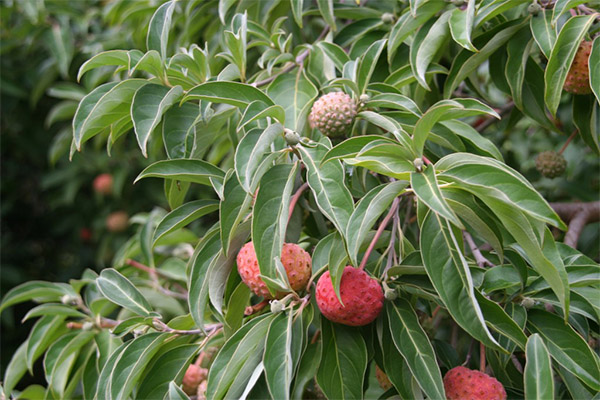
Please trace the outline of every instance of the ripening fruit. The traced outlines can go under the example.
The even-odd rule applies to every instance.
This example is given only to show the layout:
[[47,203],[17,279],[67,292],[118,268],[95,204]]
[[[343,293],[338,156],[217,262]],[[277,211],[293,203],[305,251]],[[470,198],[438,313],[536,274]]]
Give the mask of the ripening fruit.
[[380,387],[386,391],[390,389],[392,386],[392,384],[388,377],[384,371],[380,369],[378,365],[376,365],[375,375]]
[[113,179],[112,174],[104,173],[99,175],[94,179],[93,184],[94,191],[100,194],[104,195],[108,195],[112,193]]
[[535,161],[537,170],[544,176],[550,178],[554,178],[562,175],[566,169],[567,164],[565,158],[560,154],[556,152],[552,151],[546,151],[541,153],[537,156]]
[[317,284],[316,293],[316,298],[317,304],[322,314],[328,319],[334,322],[351,326],[362,326],[368,324],[377,318],[383,307],[384,297],[383,291],[376,279],[372,278],[364,271],[350,266],[346,266],[342,274],[340,286],[340,293],[343,305],[339,301],[334,290],[329,271],[325,272],[320,278]]
[[580,44],[567,76],[563,87],[565,91],[575,94],[583,95],[592,93],[590,84],[589,67],[589,58],[592,46],[592,41],[584,41]]
[[316,128],[325,135],[331,137],[340,137],[348,132],[357,113],[357,106],[350,96],[342,92],[331,92],[320,97],[313,105],[309,117],[309,123],[312,129]]
[[183,378],[182,384],[182,388],[185,393],[189,395],[196,395],[198,391],[198,388],[201,383],[206,380],[208,374],[208,370],[194,364],[190,364]]
[[129,218],[128,214],[124,211],[117,211],[108,215],[105,222],[105,225],[108,231],[115,233],[124,231],[128,228],[129,222]]
[[[291,288],[295,291],[301,291],[305,288],[311,275],[312,260],[309,254],[297,244],[285,243],[282,248],[281,257],[281,261],[286,271]],[[274,296],[271,295],[267,287],[259,275],[260,271],[253,243],[250,242],[243,246],[237,256],[237,263],[238,271],[243,281],[254,293],[267,299],[278,298],[284,297],[285,293],[278,293]]]
[[460,366],[454,368],[447,372],[443,379],[447,400],[462,400],[466,399],[473,400],[506,400],[507,396],[505,389],[499,381],[480,371],[472,370]]

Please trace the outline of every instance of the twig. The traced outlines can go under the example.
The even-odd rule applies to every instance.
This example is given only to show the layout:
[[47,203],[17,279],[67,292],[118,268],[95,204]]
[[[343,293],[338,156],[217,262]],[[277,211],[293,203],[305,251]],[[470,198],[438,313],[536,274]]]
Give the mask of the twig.
[[564,239],[564,243],[574,248],[576,248],[579,238],[586,224],[594,222],[600,221],[600,201],[595,202],[575,203],[550,203],[550,205],[563,220],[569,222],[567,232]]
[[486,363],[485,348],[484,344],[481,341],[480,344],[480,367],[479,365],[480,372],[485,372]]
[[484,257],[480,250],[477,246],[472,237],[470,233],[466,231],[463,231],[463,236],[467,242],[472,253],[475,258],[476,262],[479,267],[484,268],[486,265],[490,267],[494,267],[494,264],[489,261],[486,257]]
[[[499,120],[497,118],[493,116],[489,116],[480,124],[475,127],[476,130],[480,133],[481,133],[488,127]],[[501,118],[506,114],[511,111],[514,106],[514,103],[515,102],[511,101],[502,107],[501,107],[498,113]]]
[[570,143],[577,134],[579,132],[576,130],[574,130],[562,147],[559,151],[559,152],[557,153],[562,155]]
[[518,372],[522,374],[523,372],[523,367],[517,358],[514,354],[511,354],[511,357],[510,357],[513,364],[518,371]]
[[131,259],[127,259],[126,264],[131,266],[137,269],[147,272],[150,276],[154,284],[154,287],[162,293],[169,296],[184,300],[187,300],[188,296],[188,292],[182,287],[178,285],[181,292],[175,292],[162,287],[158,280],[158,276],[167,279],[172,279],[167,275],[166,275],[159,270],[147,266],[135,260]]
[[359,269],[363,270],[372,251],[377,241],[382,234],[385,228],[394,214],[398,206],[400,199],[399,197],[396,197],[393,202],[390,210],[384,219],[379,226],[378,229],[362,259]]
[[295,206],[297,202],[302,194],[308,187],[308,183],[305,183],[299,187],[292,197],[290,201],[289,210],[288,220],[291,219]]
[[264,300],[259,303],[253,306],[247,306],[245,310],[244,315],[248,316],[254,314],[258,312],[264,308],[269,304],[269,300]]

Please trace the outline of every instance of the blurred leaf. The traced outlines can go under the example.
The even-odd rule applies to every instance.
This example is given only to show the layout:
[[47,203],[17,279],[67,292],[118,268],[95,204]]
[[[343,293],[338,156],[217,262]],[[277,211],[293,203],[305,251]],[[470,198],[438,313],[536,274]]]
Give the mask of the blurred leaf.
[[189,400],[189,397],[187,395],[175,382],[171,381],[168,387],[168,391],[163,399],[167,400]]
[[598,102],[600,103],[600,41],[597,36],[593,43],[591,52],[589,58],[589,67],[590,85]]
[[16,349],[5,370],[3,382],[3,393],[6,398],[10,398],[12,392],[23,376],[27,371],[27,352],[28,342],[25,341]]
[[526,363],[524,373],[525,394],[527,399],[550,399],[554,398],[554,380],[551,361],[549,353],[541,337],[537,334],[532,334],[527,341],[526,356]]
[[10,306],[37,298],[46,298],[54,296],[54,300],[58,300],[61,296],[71,293],[62,286],[60,284],[42,281],[28,281],[10,290],[4,297],[0,306],[0,312]]
[[329,26],[334,33],[337,29],[335,21],[334,8],[333,0],[317,0],[317,4],[320,12],[323,18]]
[[[317,42],[317,47],[321,49],[328,58],[332,61],[335,66],[335,68],[342,72],[345,64],[350,61],[349,57],[342,47],[334,43],[323,41]],[[290,0],[293,2],[295,0]]]
[[172,16],[175,7],[176,1],[172,0],[161,5],[156,11],[150,20],[146,44],[148,50],[154,50],[159,51],[162,59],[166,59],[167,55],[167,47]]
[[272,118],[283,124],[286,120],[285,111],[280,105],[268,106],[262,102],[257,100],[249,104],[244,111],[244,113],[236,129],[238,131],[254,121],[266,118]]
[[600,154],[600,102],[599,104],[593,96],[573,96],[572,107],[572,116],[573,122],[578,130],[579,135],[589,148],[593,150],[596,154]]
[[248,213],[253,197],[242,188],[235,173],[233,173],[226,178],[224,187],[223,198],[219,205],[220,229],[223,252],[229,256],[229,249],[230,241],[238,226]]
[[553,8],[552,19],[552,26],[555,26],[560,16],[569,10],[587,2],[587,0],[557,0]]
[[60,315],[48,315],[40,318],[35,324],[31,330],[27,341],[25,358],[27,369],[32,373],[34,363],[46,350],[51,343],[58,337],[65,332],[66,328],[64,322],[66,316]]
[[109,268],[103,270],[100,275],[96,280],[99,289],[104,296],[114,303],[126,308],[139,315],[148,316],[152,312],[152,308],[148,302],[135,286],[126,278],[114,269]]
[[69,75],[69,69],[74,53],[74,39],[67,19],[63,24],[63,26],[57,22],[53,23],[51,28],[48,32],[47,39],[48,46],[51,54],[56,61],[59,71],[64,79],[68,79]]
[[33,308],[23,317],[22,321],[25,321],[31,318],[40,316],[49,315],[62,315],[66,316],[82,318],[86,318],[87,315],[77,310],[72,307],[61,304],[51,303],[46,303]]

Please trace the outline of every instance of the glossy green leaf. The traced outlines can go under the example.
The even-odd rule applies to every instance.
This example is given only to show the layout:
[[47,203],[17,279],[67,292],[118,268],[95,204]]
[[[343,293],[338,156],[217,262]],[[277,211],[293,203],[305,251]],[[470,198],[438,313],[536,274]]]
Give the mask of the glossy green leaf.
[[410,370],[422,389],[428,397],[434,399],[445,398],[445,393],[441,373],[436,361],[436,356],[432,346],[425,332],[421,326],[415,312],[409,303],[403,299],[399,299],[393,303],[387,302],[385,307],[389,323],[390,333],[396,348],[400,353],[408,365]]
[[460,45],[469,51],[476,52],[477,50],[471,42],[471,37],[474,23],[475,11],[475,0],[468,0],[466,9],[455,8],[452,12],[449,22],[450,31],[454,40]]
[[[518,348],[525,349],[527,338],[522,329],[504,310],[500,305],[484,296],[477,290],[475,290],[476,297],[482,312],[485,320],[489,327],[491,327],[520,347]],[[503,342],[507,344],[506,348],[513,345],[504,341]],[[500,339],[498,343],[502,342]]]
[[28,342],[25,341],[16,349],[5,370],[2,385],[3,386],[2,390],[7,399],[9,398],[13,390],[27,371],[27,350]]
[[600,102],[600,40],[597,36],[594,40],[589,58],[589,67],[590,85],[595,96],[599,104]]
[[470,125],[460,120],[449,120],[447,121],[440,122],[438,126],[441,125],[448,129],[453,133],[461,138],[462,141],[469,146],[471,146],[475,149],[473,151],[483,156],[492,157],[500,161],[504,161],[501,153],[494,143],[490,140],[486,138]]
[[281,123],[284,124],[286,120],[285,110],[280,105],[268,106],[260,101],[254,101],[247,106],[237,126],[236,130],[240,131],[244,127],[253,122],[267,117],[272,118]]
[[131,106],[131,115],[137,140],[144,156],[147,157],[147,143],[151,134],[161,121],[163,115],[168,109],[179,101],[183,94],[183,90],[181,86],[176,86],[170,89],[161,85],[149,84],[140,88],[134,95]]
[[552,21],[551,19],[552,26],[555,26],[557,22],[561,15],[562,15],[570,9],[575,8],[579,5],[586,3],[589,0],[557,0],[554,5],[552,15]]
[[322,317],[321,322],[323,349],[320,366],[316,376],[317,381],[327,398],[344,399],[359,399],[363,397],[363,381],[367,365],[367,349],[364,339],[356,329],[339,324],[334,324]]
[[[445,11],[438,19],[429,21],[419,29],[410,48],[410,61],[413,74],[421,86],[429,91],[430,88],[426,80],[426,74],[428,67],[442,46],[447,42],[449,31],[449,20],[451,15],[451,11]],[[461,11],[457,9],[454,11]]]
[[169,213],[159,222],[153,235],[152,242],[154,244],[162,237],[168,233],[185,226],[193,221],[218,209],[219,207],[217,200],[196,200],[184,204]]
[[409,180],[410,174],[414,169],[412,154],[408,151],[406,147],[396,144],[379,141],[368,145],[359,153],[354,158],[344,158],[345,164],[363,167],[380,174],[402,180]]
[[[284,243],[286,227],[288,220],[289,201],[296,177],[297,165],[281,164],[273,167],[263,175],[252,213],[252,238],[261,275],[272,279],[285,278],[279,276],[274,259],[281,256],[281,250]],[[264,281],[273,295],[278,288],[272,286],[270,281]]]
[[308,114],[313,101],[318,96],[318,91],[314,84],[308,79],[304,70],[297,73],[289,73],[280,75],[267,87],[267,95],[272,98],[274,103],[282,107],[285,111],[285,127],[298,132],[302,132],[306,123]]
[[139,315],[147,316],[152,312],[152,308],[148,302],[135,286],[128,279],[112,268],[103,269],[100,275],[96,280],[98,288],[103,295],[112,302],[121,306]]
[[110,50],[108,51],[100,52],[89,59],[84,63],[83,63],[79,69],[77,77],[77,81],[80,81],[81,77],[87,72],[93,69],[101,67],[110,65],[119,66],[129,66],[130,60],[129,52],[126,50]]
[[333,63],[337,69],[342,73],[344,66],[350,59],[349,57],[342,47],[334,43],[324,41],[320,41],[317,45]]
[[545,56],[547,58],[549,58],[556,41],[557,35],[556,28],[551,25],[551,18],[552,14],[550,10],[543,9],[538,15],[532,17],[530,21],[530,28],[534,38],[538,46]]
[[464,229],[463,225],[446,201],[439,187],[439,184],[437,180],[434,166],[430,165],[422,172],[412,172],[410,180],[411,186],[415,194],[419,200],[424,202],[429,208],[458,227]]
[[365,92],[380,56],[387,41],[385,38],[372,43],[359,60],[357,68],[357,82],[359,93],[360,94],[366,93]]
[[164,398],[164,400],[189,400],[189,398],[185,392],[174,382],[170,382],[168,387],[168,391]]
[[149,24],[148,33],[146,43],[148,50],[154,50],[158,51],[163,59],[167,58],[167,47],[169,35],[171,28],[171,21],[176,2],[177,1],[171,0],[161,5],[156,11],[152,17]]
[[4,297],[0,306],[0,312],[9,307],[16,304],[38,298],[47,298],[52,297],[56,300],[60,299],[60,297],[66,294],[70,294],[64,287],[59,284],[42,281],[29,281],[11,289]]
[[163,116],[162,131],[163,140],[166,152],[169,159],[188,157],[191,153],[191,149],[188,145],[189,138],[195,136],[196,130],[196,122],[200,115],[200,111],[198,106],[190,103],[185,103],[178,107],[174,106],[168,109]]
[[549,352],[552,357],[558,364],[567,369],[593,390],[600,391],[600,362],[598,356],[590,348],[584,339],[570,326],[566,324],[559,316],[541,310],[533,309],[528,312],[527,326],[533,333],[537,333],[543,338]]
[[584,15],[570,18],[561,29],[555,44],[550,55],[544,76],[545,82],[545,102],[552,115],[556,115],[564,85],[570,67],[581,42],[596,17],[593,15]]
[[376,135],[365,135],[350,138],[343,141],[334,147],[326,153],[321,162],[321,164],[325,164],[331,160],[342,159],[354,157],[360,153],[364,147],[374,142],[382,142],[387,141],[390,143],[394,143],[394,141],[388,138]]
[[222,247],[225,254],[229,254],[229,249],[230,241],[238,226],[246,216],[250,207],[253,197],[241,187],[235,172],[226,178],[223,193],[223,199],[220,203],[219,208],[219,216]]
[[593,150],[596,154],[600,154],[600,103],[592,96],[574,96],[572,102],[572,120],[578,131],[579,135],[588,147]]
[[45,351],[48,347],[65,329],[65,323],[64,325],[65,316],[61,315],[48,315],[40,318],[35,324],[31,330],[28,336],[25,357],[27,369],[32,372],[34,363]]
[[221,169],[205,161],[193,159],[176,159],[172,160],[166,160],[158,161],[145,168],[137,177],[134,183],[144,178],[155,177],[167,179],[174,179],[179,181],[196,183],[206,185],[210,185],[209,178],[223,179],[225,174]]
[[328,24],[332,31],[336,31],[337,29],[335,21],[334,8],[334,0],[317,0],[317,4],[320,12],[324,20]]
[[541,337],[537,334],[532,334],[527,341],[526,354],[526,363],[524,371],[524,377],[525,395],[527,399],[554,399],[554,380],[552,366],[549,353]]
[[154,50],[150,50],[143,55],[131,70],[131,75],[139,71],[144,71],[157,78],[163,81],[166,80],[165,64],[158,51]]
[[507,51],[508,57],[505,72],[506,79],[511,91],[514,103],[519,109],[523,109],[523,101],[522,97],[523,85],[523,81],[525,77],[525,71],[530,52],[534,42],[531,36],[530,27],[523,27],[520,31],[516,33],[514,38],[507,43]]
[[335,226],[339,232],[345,232],[350,216],[354,209],[354,204],[350,193],[344,183],[344,171],[339,161],[331,161],[325,164],[321,164],[322,159],[329,150],[329,148],[322,144],[318,144],[315,148],[302,147],[298,147],[303,162],[307,169],[307,180],[310,187],[314,194],[318,206],[321,211]]
[[409,112],[417,116],[421,116],[421,112],[418,106],[413,100],[406,96],[400,94],[394,93],[382,93],[374,96],[370,98],[367,102],[367,106],[372,107],[379,107],[395,109]]
[[303,26],[302,18],[302,14],[304,2],[304,0],[290,0],[290,5],[293,14],[294,20],[299,27],[302,28]]
[[469,334],[489,347],[500,349],[498,344],[487,327],[482,312],[475,296],[473,282],[470,269],[462,252],[462,247],[452,225],[433,211],[429,211],[421,226],[421,235],[420,239],[423,262],[428,275],[438,294],[456,323],[466,330]]
[[46,303],[33,308],[23,317],[22,321],[30,320],[30,318],[47,315],[63,315],[69,317],[85,318],[88,316],[72,307],[67,306],[62,304],[54,303]]
[[[351,264],[356,266],[359,265],[358,254],[359,249],[365,240],[368,234],[379,218],[387,209],[395,198],[401,194],[408,183],[404,181],[398,181],[378,186],[370,191],[357,203],[356,207],[349,220],[346,232],[347,243]],[[339,252],[339,249],[335,251]]]
[[214,81],[204,83],[197,86],[188,91],[187,95],[185,95],[182,101],[197,100],[205,100],[217,103],[224,103],[239,107],[246,107],[254,101],[260,101],[269,106],[274,105],[273,101],[259,89],[251,85],[237,82],[227,81]]

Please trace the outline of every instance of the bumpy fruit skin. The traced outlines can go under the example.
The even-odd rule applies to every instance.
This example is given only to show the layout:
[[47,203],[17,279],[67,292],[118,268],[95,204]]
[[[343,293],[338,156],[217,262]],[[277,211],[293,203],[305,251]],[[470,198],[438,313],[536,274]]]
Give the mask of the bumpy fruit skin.
[[381,370],[376,364],[376,368],[375,375],[377,380],[381,388],[387,391],[388,390],[392,387],[392,384],[388,377],[383,370]]
[[[298,245],[289,243],[285,243],[282,248],[281,257],[281,261],[286,271],[291,288],[295,291],[300,291],[305,288],[311,275],[311,271],[312,261],[310,255]],[[243,246],[237,256],[237,263],[238,271],[243,281],[254,293],[267,299],[278,298],[284,297],[285,293],[278,293],[274,296],[271,295],[267,287],[260,277],[260,272],[254,247],[252,241]]]
[[589,69],[589,58],[592,46],[592,41],[584,41],[580,44],[567,76],[563,88],[568,92],[581,95],[589,94],[592,92],[590,84]]
[[111,175],[107,173],[104,173],[99,175],[94,179],[93,184],[94,191],[100,194],[104,195],[108,195],[112,193],[113,179]]
[[443,380],[447,399],[452,400],[506,400],[507,396],[505,389],[500,382],[486,374],[479,371],[469,369],[461,366],[454,368],[447,372]]
[[312,129],[316,128],[325,135],[331,137],[340,137],[348,132],[357,113],[357,106],[350,96],[342,92],[332,92],[322,96],[314,103],[309,116],[309,123]]
[[382,309],[384,300],[383,290],[377,281],[369,276],[365,271],[350,266],[346,266],[342,274],[340,286],[340,293],[343,305],[339,301],[335,293],[329,272],[325,272],[319,279],[316,290],[316,298],[317,304],[322,314],[331,321],[342,324],[352,326],[361,326],[369,324],[378,316]]
[[189,395],[194,395],[198,392],[198,387],[202,382],[206,380],[208,373],[207,369],[201,367],[191,363],[186,371],[182,383],[182,388],[185,393]]
[[129,222],[129,218],[126,212],[122,211],[117,211],[108,215],[105,222],[106,227],[108,231],[115,233],[124,231],[127,229]]
[[546,151],[541,153],[537,156],[535,161],[537,170],[544,176],[552,179],[562,175],[564,173],[567,164],[566,161],[562,155],[556,152],[552,151]]

